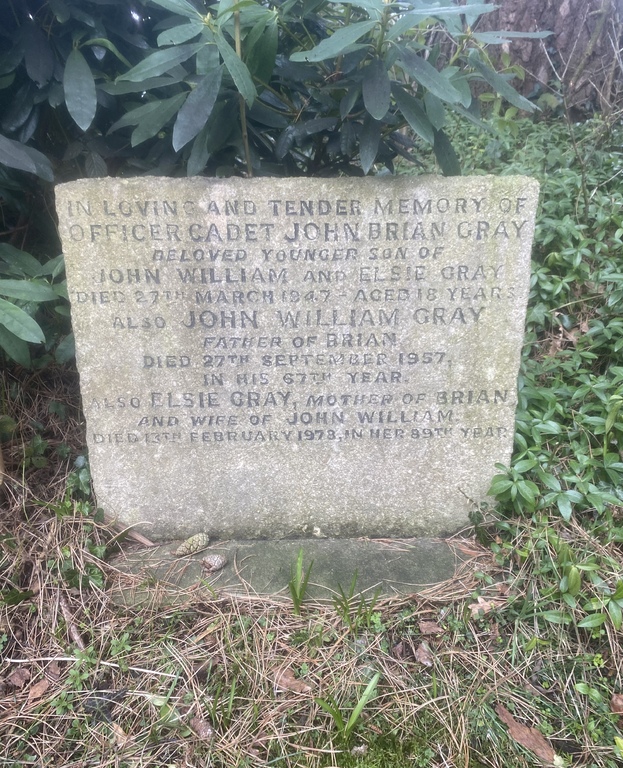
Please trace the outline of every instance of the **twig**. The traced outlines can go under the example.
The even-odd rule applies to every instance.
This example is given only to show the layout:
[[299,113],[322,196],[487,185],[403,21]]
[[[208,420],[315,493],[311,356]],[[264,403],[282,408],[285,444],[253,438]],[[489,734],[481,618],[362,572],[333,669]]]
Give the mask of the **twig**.
[[[247,175],[250,179],[253,175],[253,171],[251,159],[246,116],[246,103],[243,95],[240,92],[238,95],[240,107],[241,131],[247,169]],[[236,54],[242,60],[240,20],[240,11],[234,11],[234,29]]]
[[[19,664],[25,664],[47,662],[77,662],[76,657],[66,656],[51,656],[49,657],[37,657],[25,659],[16,659],[10,658],[6,659],[6,663]],[[161,672],[133,666],[124,666],[123,669],[150,675],[172,678],[179,676],[171,673]],[[104,666],[121,669],[119,664],[112,662],[100,660],[98,663]]]
[[65,597],[61,594],[59,597],[59,602],[61,610],[67,626],[68,633],[73,641],[80,650],[85,651],[86,647],[77,627],[74,622],[70,609]]

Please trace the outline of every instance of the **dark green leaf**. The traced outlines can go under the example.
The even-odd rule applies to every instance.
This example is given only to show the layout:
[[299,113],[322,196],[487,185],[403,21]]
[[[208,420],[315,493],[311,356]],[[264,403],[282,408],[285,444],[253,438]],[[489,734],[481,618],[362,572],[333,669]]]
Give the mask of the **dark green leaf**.
[[9,244],[4,243],[0,245],[0,260],[6,263],[9,269],[5,271],[16,276],[20,276],[27,275],[31,277],[35,277],[42,274],[42,265],[31,254],[20,250]]
[[30,83],[19,88],[17,92],[13,97],[8,107],[5,111],[1,123],[3,130],[9,133],[15,132],[26,123],[34,107],[34,96],[35,90]]
[[[402,36],[404,33],[420,24],[424,19],[433,17],[438,18],[465,14],[466,10],[465,6],[456,6],[434,7],[425,7],[410,11],[399,18],[388,30],[387,39],[391,40],[395,40]],[[469,7],[480,14],[492,12],[497,7],[491,4],[478,4]]]
[[288,125],[280,135],[275,146],[275,155],[278,160],[282,160],[292,147],[295,139],[295,131],[293,125]]
[[[248,69],[255,79],[261,83],[268,84],[271,78],[275,63],[278,45],[278,26],[276,17],[270,19],[268,24],[258,23],[249,35],[245,41],[247,53],[246,61]],[[252,42],[252,33],[261,26],[265,26],[257,41]]]
[[187,162],[187,175],[192,176],[197,175],[203,171],[206,165],[210,155],[207,144],[208,132],[208,125],[206,124],[196,137],[192,147],[190,155]]
[[114,44],[109,39],[98,37],[100,38],[92,38],[84,42],[85,45],[102,47],[112,52],[126,67],[131,67],[131,63],[122,55]]
[[354,154],[356,145],[356,133],[352,124],[349,120],[342,124],[340,131],[340,150],[346,157],[350,157]]
[[112,82],[101,84],[100,89],[105,92],[112,95],[124,95],[130,93],[137,93],[165,87],[176,84],[186,79],[187,73],[179,67],[180,71],[173,76],[166,76],[150,78],[143,81],[137,82],[125,81],[112,83]]
[[384,8],[386,7],[383,0],[330,0],[330,2],[342,5],[352,5],[358,8],[365,10],[371,18],[375,17],[380,19],[383,13]]
[[431,93],[427,91],[424,96],[424,103],[427,116],[430,122],[435,129],[439,130],[444,127],[446,120],[445,108],[443,102]]
[[71,14],[70,10],[64,0],[48,0],[48,4],[50,8],[54,14],[57,20],[62,24],[66,23],[70,18]]
[[88,178],[94,178],[105,177],[109,174],[105,160],[96,152],[88,152],[85,159],[85,168]]
[[366,21],[359,22],[340,28],[329,37],[324,39],[315,47],[308,51],[303,51],[295,53],[290,56],[290,60],[296,62],[317,62],[332,58],[344,53],[348,47],[357,41],[377,26],[377,21]]
[[152,3],[172,12],[192,19],[201,19],[201,14],[186,0],[151,0]]
[[20,339],[32,343],[40,343],[45,341],[45,337],[40,327],[33,318],[20,308],[13,304],[5,300],[0,298],[0,324]]
[[25,280],[0,279],[0,295],[27,301],[42,302],[58,299],[58,297],[55,291],[46,283],[37,283]]
[[215,40],[224,63],[238,90],[250,108],[256,96],[256,90],[247,67],[226,40],[220,31],[215,36]]
[[21,591],[15,588],[8,590],[2,590],[0,593],[0,604],[9,605],[17,605],[33,597],[34,593],[29,590],[25,591]]
[[28,344],[24,341],[13,334],[2,325],[0,325],[0,348],[3,349],[7,356],[25,368],[31,368],[31,358]]
[[[148,113],[141,117],[137,127],[133,132],[131,138],[131,143],[133,147],[156,135],[161,129],[173,116],[180,108],[187,94],[178,94],[177,96],[151,104],[152,109]],[[158,105],[156,109],[153,108],[155,103]]]
[[568,522],[570,521],[572,514],[572,507],[571,503],[569,499],[566,495],[559,495],[556,499],[556,503],[559,511],[564,520]]
[[598,613],[589,615],[580,620],[577,624],[578,627],[587,628],[596,628],[604,624],[607,618],[606,614],[602,613]]
[[368,115],[366,116],[360,138],[360,159],[362,168],[366,176],[371,169],[378,153],[378,149],[381,135],[381,126],[380,122],[375,120]]
[[283,129],[288,125],[288,121],[287,117],[274,109],[269,108],[260,100],[256,100],[248,113],[249,118],[265,126],[276,128]]
[[46,37],[38,26],[30,24],[24,29],[25,63],[28,75],[36,84],[40,88],[47,84],[52,77],[54,70],[55,62],[52,50]]
[[435,131],[435,137],[433,147],[436,158],[444,176],[457,176],[461,175],[461,167],[459,159],[444,131]]
[[551,623],[561,625],[570,623],[571,619],[567,614],[561,611],[551,610],[549,611],[544,611],[537,614],[537,615],[543,618]]
[[166,30],[160,33],[157,39],[158,46],[173,45],[183,43],[197,36],[203,30],[204,26],[202,20],[192,21],[181,24]]
[[77,49],[72,49],[66,61],[63,79],[63,83],[66,103],[69,113],[79,127],[84,131],[88,130],[94,119],[97,105],[95,84],[92,72],[82,53]]
[[397,63],[410,75],[425,88],[439,98],[450,103],[460,103],[462,99],[461,95],[447,79],[442,75],[426,60],[412,51],[406,48],[400,48],[400,57]]
[[197,136],[209,118],[219,93],[222,77],[222,66],[202,78],[194,89],[188,96],[184,104],[179,111],[173,129],[173,147],[176,152]]
[[481,60],[473,50],[469,57],[469,62],[480,74],[486,82],[490,85],[505,99],[513,105],[521,109],[531,112],[535,111],[538,107],[521,95],[509,84],[507,80],[497,73]]
[[606,607],[612,623],[614,627],[617,631],[621,630],[623,623],[623,613],[620,606],[614,600],[610,600]]
[[425,112],[421,107],[419,102],[411,95],[407,93],[399,86],[396,84],[392,90],[397,105],[403,116],[415,133],[430,144],[434,144],[435,138],[433,128]]
[[382,120],[389,110],[391,93],[391,85],[389,77],[383,61],[376,57],[362,72],[363,76],[363,84],[362,89],[364,104],[369,114],[377,120]]
[[193,43],[191,44],[184,44],[152,53],[132,69],[117,78],[117,82],[124,81],[140,82],[150,78],[156,77],[165,73],[187,60],[201,49],[206,44],[202,43]]
[[75,344],[73,331],[61,340],[55,351],[55,359],[58,364],[62,365],[72,360],[75,356]]
[[[157,122],[159,118],[159,113],[163,110],[170,111],[171,105],[175,106],[166,119],[173,115],[184,101],[186,97],[186,93],[182,93],[165,100],[156,100],[149,102],[129,111],[111,126],[109,133],[113,132],[121,128],[133,125],[140,125],[143,121],[147,121],[150,125]],[[166,120],[155,129],[151,135],[155,135]]]
[[13,168],[30,172],[35,174],[46,181],[53,181],[54,176],[51,164],[47,157],[37,150],[34,149],[0,135],[0,163]]
[[507,43],[514,39],[522,38],[539,39],[543,39],[553,34],[549,31],[539,32],[520,32],[498,31],[490,31],[488,32],[477,32],[473,33],[473,37],[480,42],[487,44],[493,44],[495,45]]

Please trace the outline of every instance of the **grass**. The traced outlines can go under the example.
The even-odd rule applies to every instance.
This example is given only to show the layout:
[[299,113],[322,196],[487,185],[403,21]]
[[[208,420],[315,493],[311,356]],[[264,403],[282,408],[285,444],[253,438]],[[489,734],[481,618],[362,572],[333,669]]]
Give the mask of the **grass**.
[[[456,540],[470,562],[453,580],[409,596],[363,600],[354,587],[332,602],[316,602],[305,592],[309,566],[301,553],[280,598],[190,588],[175,606],[121,607],[111,598],[119,577],[111,558],[127,541],[96,511],[91,500],[75,373],[66,368],[3,371],[0,392],[3,450],[8,473],[0,493],[0,764],[12,766],[266,766],[353,767],[500,768],[546,765],[614,768],[622,764],[623,656],[620,638],[623,601],[623,503],[621,499],[621,333],[616,321],[623,303],[620,210],[616,178],[621,156],[611,149],[602,126],[577,128],[576,145],[586,148],[588,170],[579,171],[563,124],[540,127],[518,120],[496,137],[462,137],[467,165],[541,174],[544,192],[536,245],[514,460],[496,478],[497,508],[474,510],[474,537]],[[538,733],[549,751],[538,755]],[[589,210],[584,208],[583,188],[589,189]]]

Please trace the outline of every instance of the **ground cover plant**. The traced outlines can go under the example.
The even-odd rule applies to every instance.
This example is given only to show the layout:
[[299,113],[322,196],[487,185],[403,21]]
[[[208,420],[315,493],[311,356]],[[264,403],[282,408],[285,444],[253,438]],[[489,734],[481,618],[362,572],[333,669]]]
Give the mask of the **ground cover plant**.
[[[273,599],[250,594],[234,598],[198,585],[176,605],[121,609],[110,598],[119,577],[110,558],[123,543],[91,502],[74,372],[68,367],[48,366],[35,372],[5,371],[2,391],[4,452],[9,473],[4,483],[0,571],[0,737],[8,765],[87,765],[490,766],[569,765],[613,768],[623,761],[623,664],[620,639],[623,602],[623,518],[621,442],[623,381],[622,284],[621,128],[595,119],[571,127],[563,118],[535,121],[501,113],[491,119],[498,132],[476,135],[457,124],[452,131],[467,172],[533,173],[544,185],[537,229],[527,333],[521,376],[515,453],[511,467],[500,467],[491,489],[498,504],[473,510],[476,538],[457,537],[455,543],[470,562],[455,580],[410,596],[380,599],[345,584],[333,601],[313,602],[305,592],[314,575],[304,551],[292,564],[292,581]],[[422,152],[422,162],[433,169],[434,156]]]

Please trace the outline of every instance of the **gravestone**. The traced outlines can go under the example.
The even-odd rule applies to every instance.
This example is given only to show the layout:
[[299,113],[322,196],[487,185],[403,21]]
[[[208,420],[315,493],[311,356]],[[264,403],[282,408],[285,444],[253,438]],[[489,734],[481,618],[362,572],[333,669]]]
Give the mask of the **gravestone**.
[[81,180],[56,187],[57,209],[65,256],[92,478],[99,505],[125,525],[145,524],[141,530],[155,540],[180,539],[202,530],[220,538],[439,536],[465,526],[472,503],[483,501],[497,464],[510,461],[538,184],[525,177],[403,177],[355,179],[180,179],[154,178]]

